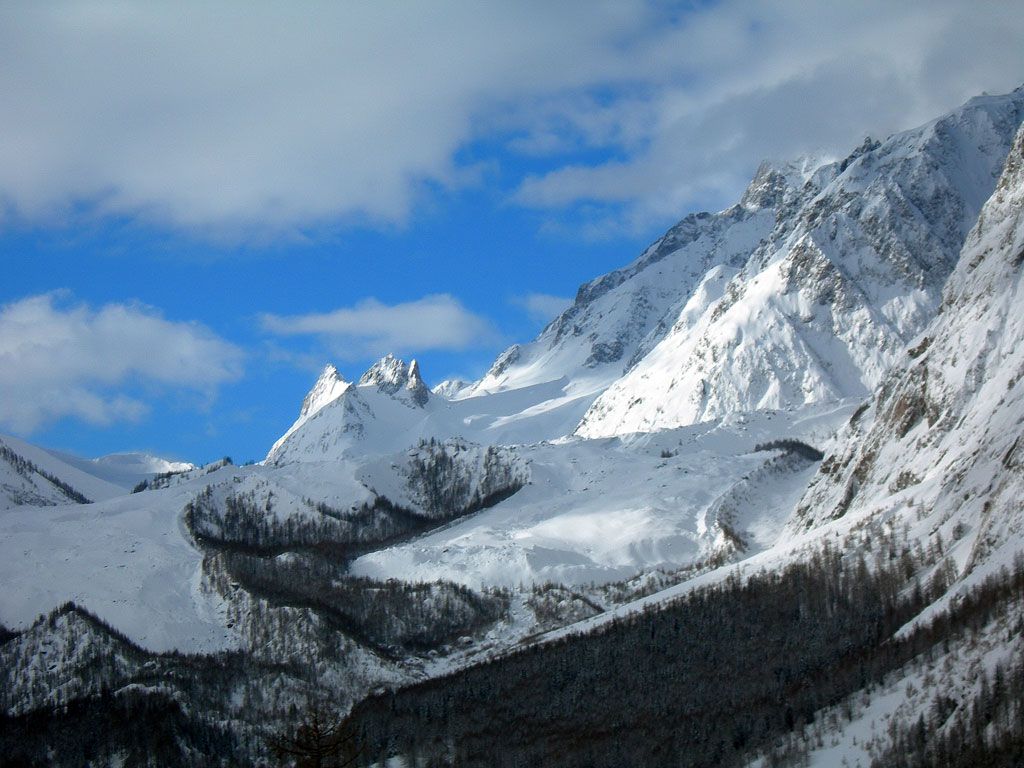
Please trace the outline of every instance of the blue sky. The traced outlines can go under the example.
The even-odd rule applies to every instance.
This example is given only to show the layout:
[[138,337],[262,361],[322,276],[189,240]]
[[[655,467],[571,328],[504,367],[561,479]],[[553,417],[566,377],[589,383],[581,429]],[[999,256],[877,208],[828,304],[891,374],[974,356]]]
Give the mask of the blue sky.
[[618,0],[605,3],[429,4],[261,4],[11,3],[0,8],[0,254],[0,430],[85,456],[135,448],[202,462],[228,453],[239,461],[260,457],[293,418],[319,367],[331,360],[351,378],[386,351],[420,359],[429,384],[451,375],[480,376],[506,344],[533,337],[583,281],[631,261],[647,243],[686,213],[734,203],[760,160],[818,152],[839,156],[864,138],[914,126],[978,93],[1010,90],[1024,80],[1023,24],[1012,3],[983,5],[954,2],[823,4],[772,2],[671,3]]

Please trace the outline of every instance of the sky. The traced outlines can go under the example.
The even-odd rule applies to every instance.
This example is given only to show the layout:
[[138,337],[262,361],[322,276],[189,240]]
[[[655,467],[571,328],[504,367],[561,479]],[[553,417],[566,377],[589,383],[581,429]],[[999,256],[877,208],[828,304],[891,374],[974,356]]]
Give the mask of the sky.
[[696,210],[718,210],[736,202],[760,161],[815,153],[840,158],[862,141],[918,125],[982,92],[1006,92],[1024,83],[1024,16],[1015,2],[803,2],[776,0],[671,3],[642,0],[535,2],[439,3],[7,2],[0,7],[0,431],[87,457],[131,449],[195,461],[260,459],[296,416],[304,394],[328,361],[351,380],[386,352],[419,359],[428,385],[449,377],[478,378],[507,344],[531,339],[570,302],[580,284],[629,262],[675,221]]

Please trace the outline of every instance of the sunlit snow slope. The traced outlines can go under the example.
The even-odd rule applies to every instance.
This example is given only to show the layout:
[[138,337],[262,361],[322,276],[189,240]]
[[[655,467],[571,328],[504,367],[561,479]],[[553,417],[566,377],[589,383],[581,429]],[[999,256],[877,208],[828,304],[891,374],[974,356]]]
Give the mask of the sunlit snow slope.
[[701,273],[695,283],[678,284],[681,306],[663,321],[666,331],[634,367],[599,397],[580,423],[578,434],[593,437],[690,424],[732,412],[763,408],[781,408],[869,394],[906,344],[932,317],[966,234],[993,189],[1015,131],[1024,116],[1024,88],[1008,95],[980,97],[924,127],[893,136],[881,144],[869,141],[843,161],[821,167],[800,186],[765,165],[744,198],[748,208],[765,197],[786,200],[769,231],[741,265],[723,262]]

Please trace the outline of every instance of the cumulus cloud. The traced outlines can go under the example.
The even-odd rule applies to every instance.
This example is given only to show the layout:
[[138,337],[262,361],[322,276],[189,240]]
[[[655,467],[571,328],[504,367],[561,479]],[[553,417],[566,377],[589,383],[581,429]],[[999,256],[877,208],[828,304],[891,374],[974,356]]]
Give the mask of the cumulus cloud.
[[56,293],[26,298],[0,307],[0,424],[19,432],[30,432],[47,423],[70,416],[97,425],[142,418],[149,409],[149,399],[164,392],[186,389],[211,397],[219,385],[241,376],[242,351],[197,324],[167,321],[154,310],[137,305],[109,304],[96,310]]
[[541,293],[530,293],[523,296],[514,297],[511,302],[525,311],[532,321],[539,323],[547,323],[557,316],[571,304],[572,299]]
[[410,302],[387,305],[373,298],[366,299],[351,307],[341,308],[330,312],[288,316],[265,314],[260,318],[263,329],[277,336],[313,336],[325,343],[339,358],[352,359],[382,355],[388,352],[405,353],[432,350],[463,350],[493,343],[497,337],[495,331],[486,319],[470,311],[451,295],[438,293]]
[[[170,227],[238,232],[297,230],[320,224],[403,222],[425,191],[459,187],[479,178],[459,158],[500,162],[508,151],[531,155],[534,175],[512,181],[518,203],[550,210],[581,205],[635,227],[699,206],[731,202],[760,158],[785,157],[814,148],[846,150],[868,130],[878,133],[911,126],[981,90],[1012,89],[1024,68],[1024,16],[1014,4],[929,0],[810,3],[793,0],[736,0],[679,6],[638,0],[497,3],[276,3],[239,7],[216,3],[7,3],[0,13],[0,216],[47,222],[85,213],[141,216]],[[483,157],[462,151],[480,139],[496,154]]]

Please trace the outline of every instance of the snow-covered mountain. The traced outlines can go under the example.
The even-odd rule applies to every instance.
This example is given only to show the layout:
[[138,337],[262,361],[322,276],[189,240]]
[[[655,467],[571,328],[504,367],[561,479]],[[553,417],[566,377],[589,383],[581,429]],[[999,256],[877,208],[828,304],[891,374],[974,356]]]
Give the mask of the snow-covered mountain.
[[581,286],[573,304],[546,327],[535,341],[510,347],[500,355],[485,376],[467,391],[474,394],[514,389],[564,378],[565,392],[577,395],[596,394],[618,378],[641,349],[652,345],[650,337],[659,338],[665,332],[664,319],[684,296],[696,289],[707,272],[716,267],[739,269],[773,228],[778,211],[785,203],[786,194],[764,199],[762,205],[736,206],[718,214],[697,213],[686,217],[650,247],[632,264]]
[[434,394],[449,399],[454,399],[464,390],[471,386],[471,382],[458,378],[447,379],[434,386],[430,391]]
[[407,449],[423,439],[456,437],[482,444],[532,443],[561,437],[571,432],[593,398],[565,395],[562,380],[491,394],[476,394],[462,386],[456,399],[449,400],[447,388],[433,393],[423,381],[417,361],[407,363],[390,355],[373,364],[354,385],[344,381],[334,366],[327,366],[304,400],[299,417],[269,451],[265,464],[282,466],[295,462],[333,461],[358,456],[389,454]]
[[580,422],[576,434],[594,437],[679,426],[757,408],[781,408],[868,394],[905,345],[932,317],[966,234],[992,190],[1015,131],[1024,115],[1024,88],[1007,95],[979,97],[924,126],[879,142],[869,139],[842,161],[824,163],[816,159],[762,165],[738,205],[721,212],[688,215],[628,266],[582,285],[574,302],[532,342],[507,348],[482,379],[460,394],[481,394],[559,380],[566,395],[597,398]]
[[194,471],[197,467],[190,462],[173,460],[143,452],[124,452],[111,454],[93,459],[84,459],[64,453],[51,452],[60,459],[73,466],[123,489],[132,489],[159,476]]
[[407,363],[388,354],[368,369],[355,385],[344,380],[333,365],[327,366],[303,401],[298,419],[271,448],[265,463],[278,465],[296,461],[316,461],[342,457],[353,452],[399,450],[443,430],[439,424],[436,430],[429,427],[433,423],[443,419],[444,402],[432,396],[421,378],[416,360]]
[[[970,613],[971,637],[954,624],[917,640],[930,654],[899,645],[943,610],[971,608],[971,588],[1012,561],[1024,534],[1024,311],[1024,133],[1024,90],[979,98],[922,128],[862,146],[840,163],[763,164],[740,203],[722,213],[689,215],[631,265],[582,286],[576,301],[533,342],[507,350],[481,382],[426,386],[418,364],[386,355],[352,383],[327,365],[263,463],[236,468],[228,459],[199,468],[135,453],[77,460],[10,437],[0,440],[0,695],[7,716],[41,729],[41,755],[70,707],[166,712],[182,754],[258,757],[264,737],[319,691],[343,710],[382,685],[429,697],[467,668],[499,670],[507,660],[535,659],[528,688],[543,699],[550,672],[547,652],[583,657],[627,677],[638,664],[656,680],[664,662],[688,670],[719,639],[756,658],[754,615],[788,648],[781,676],[767,666],[765,690],[792,691],[820,679],[837,686],[799,706],[773,700],[731,747],[761,765],[779,764],[770,739],[818,747],[817,765],[841,763],[821,738],[825,726],[848,755],[866,759],[885,747],[886,736],[926,712],[967,712],[980,667],[1011,652],[1002,640],[1024,613],[1016,592],[997,620]],[[717,739],[720,676],[731,663],[693,674],[694,709],[711,704]],[[112,730],[103,743],[111,763],[128,764],[127,735]],[[670,682],[658,707],[691,722]],[[943,678],[943,702],[916,694],[926,679]],[[804,652],[821,650],[819,677],[804,674]],[[691,606],[708,613],[696,632],[683,632]],[[825,613],[850,623],[820,632]],[[536,710],[521,689],[509,706]],[[622,717],[604,696],[593,711]],[[427,747],[456,755],[442,738]],[[730,695],[752,693],[735,679]],[[743,630],[716,638],[719,625]]]
[[[441,741],[476,765],[490,735],[484,725],[499,719],[510,733],[503,750],[525,764],[538,754],[587,765],[665,764],[666,756],[691,760],[687,764],[802,765],[1018,765],[1024,746],[1020,731],[1024,650],[1024,460],[1021,453],[1024,392],[1024,125],[1012,143],[1001,178],[966,240],[935,317],[885,376],[871,399],[854,413],[798,505],[785,535],[736,567],[718,568],[620,608],[596,613],[549,635],[547,643],[437,680],[365,700],[353,715],[361,733],[408,742],[407,756]],[[737,504],[788,510],[789,494],[769,495],[764,468],[750,472],[708,511],[728,517]],[[753,734],[771,731],[769,712],[751,717],[751,711],[780,678],[787,689],[767,710],[786,713],[764,745],[752,749]],[[617,684],[640,688],[633,707],[612,706]],[[710,662],[721,645],[742,644],[753,637],[753,645]],[[867,595],[868,601],[842,629],[843,609]],[[433,535],[407,554],[412,567],[420,563]],[[687,631],[686,623],[708,600],[712,611]],[[795,703],[804,684],[813,690],[803,715]],[[692,683],[668,672],[673,661],[694,674]],[[784,637],[785,651],[763,653],[763,644]],[[828,658],[816,670],[812,650],[820,642]],[[757,616],[746,632],[736,624],[743,616]],[[693,702],[678,702],[686,690],[698,690]],[[726,607],[735,594],[748,599],[730,610]],[[424,711],[443,727],[425,726]],[[629,750],[608,756],[630,737]],[[738,670],[734,680],[723,676],[722,668]],[[632,439],[664,438],[672,430]],[[468,537],[464,533],[446,543],[454,547]],[[824,696],[821,681],[838,684]],[[813,586],[824,572],[835,580]],[[766,578],[773,587],[753,595]],[[592,739],[611,734],[596,750]],[[538,714],[552,700],[552,714]],[[631,717],[638,706],[652,711]],[[733,748],[744,754],[722,759]]]
[[424,406],[430,398],[430,391],[424,383],[420,375],[418,362],[414,359],[407,364],[389,353],[365,372],[359,382],[359,386],[375,386],[379,392],[393,396],[399,396],[405,401],[420,407]]
[[938,316],[913,343],[845,433],[838,451],[824,462],[799,505],[791,527],[798,532],[842,517],[854,521],[867,517],[880,517],[910,524],[919,538],[927,540],[941,536],[956,553],[957,567],[964,573],[978,568],[982,576],[1011,559],[1024,545],[1024,270],[1024,128],[1017,135],[1003,175],[967,240],[958,264],[946,286]]
[[667,331],[649,340],[631,369],[598,398],[581,422],[578,434],[592,437],[693,423],[737,411],[787,407],[867,394],[934,313],[965,236],[995,184],[1014,133],[1024,115],[1024,88],[1008,95],[979,97],[923,127],[893,136],[882,143],[868,141],[843,161],[821,166],[802,183],[763,165],[744,197],[743,210],[771,204],[776,215],[772,227],[742,265],[724,263],[702,273],[695,287],[681,284],[680,302],[661,321]]
[[866,396],[916,333],[931,319],[965,236],[994,184],[1024,110],[1024,88],[1003,96],[981,96],[926,125],[879,142],[870,139],[843,160],[824,164],[819,160],[763,164],[739,203],[721,213],[688,215],[630,265],[581,286],[574,304],[551,323],[534,342],[508,348],[481,380],[471,385],[446,382],[432,393],[423,382],[417,365],[388,356],[374,365],[352,386],[329,365],[305,400],[298,419],[271,450],[266,461],[277,465],[370,451],[392,453],[424,438],[460,437],[479,443],[537,442],[570,433],[592,438],[680,426],[759,409],[781,409]]

